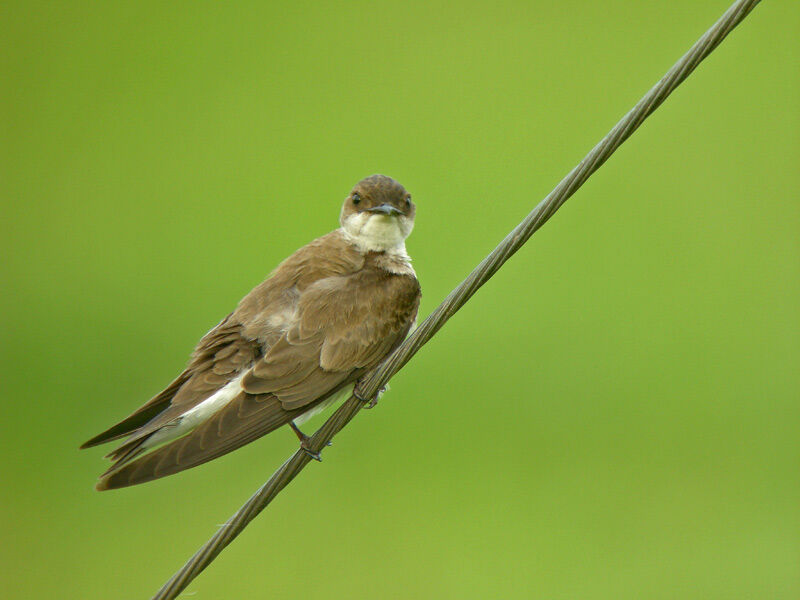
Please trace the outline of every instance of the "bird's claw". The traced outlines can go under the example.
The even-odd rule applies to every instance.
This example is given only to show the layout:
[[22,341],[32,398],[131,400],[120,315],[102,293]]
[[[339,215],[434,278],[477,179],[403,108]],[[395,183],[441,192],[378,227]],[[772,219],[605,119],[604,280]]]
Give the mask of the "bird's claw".
[[352,392],[354,397],[359,400],[363,403],[371,402],[371,399],[364,397],[364,396],[361,391],[360,386],[361,385],[357,385],[353,388],[353,392]]
[[378,403],[379,399],[384,392],[388,389],[388,385],[385,385],[380,388],[372,398],[368,398],[363,395],[358,385],[356,385],[353,391],[353,395],[362,402],[366,404],[364,407],[366,409],[371,409],[375,407]]
[[[319,462],[322,462],[322,458],[319,451],[315,451],[310,448],[310,437],[306,437],[306,438],[302,440],[299,448],[311,458]],[[332,443],[333,442],[329,441],[325,443],[326,448],[332,446]]]
[[322,462],[322,458],[319,452],[315,452],[310,449],[302,447],[301,448],[310,458],[319,462]]
[[305,440],[300,444],[300,449],[312,459],[322,463],[322,458],[319,451],[315,451],[310,448],[307,444]]

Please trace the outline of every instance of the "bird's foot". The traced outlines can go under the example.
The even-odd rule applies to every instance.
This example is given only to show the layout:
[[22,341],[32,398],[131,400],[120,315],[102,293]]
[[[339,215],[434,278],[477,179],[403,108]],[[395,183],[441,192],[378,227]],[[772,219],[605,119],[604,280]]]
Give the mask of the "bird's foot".
[[300,449],[307,454],[310,458],[319,462],[322,462],[322,458],[320,452],[312,450],[309,446],[306,440],[303,440],[300,445]]
[[[314,451],[310,446],[311,437],[305,434],[295,425],[293,421],[290,421],[290,426],[300,441],[300,449],[313,459],[321,463],[322,459],[319,451]],[[326,446],[330,446],[333,444],[330,441],[326,442]]]
[[361,391],[358,383],[354,388],[353,395],[358,399],[366,404],[365,409],[371,409],[375,407],[383,393],[388,390],[388,384],[381,387],[377,392],[373,398],[367,398]]

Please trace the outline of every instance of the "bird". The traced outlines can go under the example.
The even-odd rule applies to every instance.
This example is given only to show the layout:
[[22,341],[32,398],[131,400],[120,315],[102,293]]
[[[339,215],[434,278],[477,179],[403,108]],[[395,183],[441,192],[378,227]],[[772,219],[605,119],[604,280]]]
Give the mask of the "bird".
[[422,291],[404,244],[414,226],[416,207],[403,185],[386,175],[372,175],[358,182],[344,200],[340,215],[340,227],[298,249],[275,268],[270,275],[239,302],[238,306],[199,341],[185,369],[167,387],[126,418],[82,444],[81,449],[124,438],[124,442],[106,456],[114,462],[98,479],[96,490],[109,490],[147,482],[203,464],[288,424],[297,436],[303,450],[319,461],[320,454],[312,451],[300,425],[338,400],[356,393],[359,379],[400,345],[415,324]]

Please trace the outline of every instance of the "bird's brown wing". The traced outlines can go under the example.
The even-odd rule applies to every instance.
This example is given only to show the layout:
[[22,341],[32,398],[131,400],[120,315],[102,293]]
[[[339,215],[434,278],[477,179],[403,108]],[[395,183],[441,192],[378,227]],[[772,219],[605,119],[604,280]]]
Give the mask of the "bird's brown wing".
[[234,312],[230,314],[200,340],[185,371],[161,393],[124,420],[80,446],[85,448],[130,435],[125,443],[107,456],[116,460],[129,455],[138,441],[142,440],[199,404],[247,368],[281,337],[287,324],[280,322],[273,322],[273,318],[285,312],[294,312],[300,295],[316,282],[328,278],[347,275],[361,268],[365,260],[336,233],[320,237],[296,252],[280,265],[269,277],[246,296]]
[[414,277],[359,272],[357,281],[331,277],[308,287],[300,297],[296,321],[242,379],[243,391],[217,413],[185,436],[132,460],[114,465],[101,479],[97,489],[110,489],[144,482],[192,467],[231,451],[269,432],[299,416],[355,379],[382,359],[405,337],[415,318],[419,300],[419,285]]
[[419,300],[419,286],[415,277],[394,275],[378,269],[364,269],[348,277],[339,277],[322,280],[311,286],[299,298],[296,322],[286,333],[242,379],[243,390],[253,394],[273,393],[286,411],[305,407],[352,379],[353,372],[362,372],[375,365],[404,338],[415,318]]

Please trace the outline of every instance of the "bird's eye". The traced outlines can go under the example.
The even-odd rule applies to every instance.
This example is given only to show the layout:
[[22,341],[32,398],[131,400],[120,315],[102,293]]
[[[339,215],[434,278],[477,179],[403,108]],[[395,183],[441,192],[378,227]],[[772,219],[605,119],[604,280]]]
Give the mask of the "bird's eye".
[[411,196],[407,196],[409,197],[406,197],[405,204],[407,208],[411,206]]
[[353,205],[357,205],[360,203],[361,199],[360,195],[357,193],[353,193],[351,197]]

